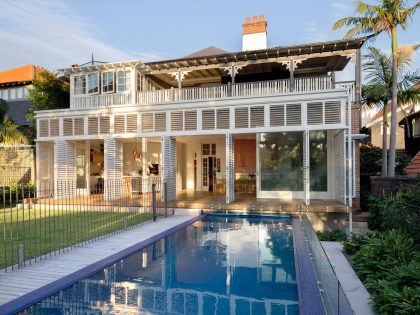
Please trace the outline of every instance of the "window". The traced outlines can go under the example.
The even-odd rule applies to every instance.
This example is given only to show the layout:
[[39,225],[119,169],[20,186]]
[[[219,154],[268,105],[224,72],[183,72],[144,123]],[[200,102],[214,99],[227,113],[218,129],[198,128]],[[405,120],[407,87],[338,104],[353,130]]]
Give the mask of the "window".
[[75,76],[74,79],[74,94],[77,95],[85,94],[86,92],[86,80],[85,76]]
[[114,92],[114,72],[104,72],[102,75],[102,92],[106,93],[110,92]]
[[88,94],[99,93],[99,74],[97,71],[96,73],[92,73],[88,74],[87,79]]
[[121,70],[117,72],[117,91],[120,92],[128,90],[130,87],[130,70]]
[[416,118],[412,120],[413,127],[412,125],[413,138],[414,137],[420,137],[420,118]]

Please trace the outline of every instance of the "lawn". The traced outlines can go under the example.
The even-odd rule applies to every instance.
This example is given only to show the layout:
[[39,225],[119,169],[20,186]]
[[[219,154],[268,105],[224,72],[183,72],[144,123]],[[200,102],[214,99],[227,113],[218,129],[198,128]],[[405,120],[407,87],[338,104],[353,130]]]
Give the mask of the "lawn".
[[124,227],[126,217],[127,226],[133,226],[152,219],[152,213],[145,213],[122,211],[118,208],[113,211],[102,210],[98,211],[86,210],[82,209],[82,206],[77,206],[72,210],[69,205],[67,208],[40,207],[36,209],[0,209],[0,226],[2,233],[0,239],[0,269],[18,263],[17,252],[17,248],[21,243],[24,247],[25,253],[25,260],[48,254],[54,251],[72,246],[121,229]]

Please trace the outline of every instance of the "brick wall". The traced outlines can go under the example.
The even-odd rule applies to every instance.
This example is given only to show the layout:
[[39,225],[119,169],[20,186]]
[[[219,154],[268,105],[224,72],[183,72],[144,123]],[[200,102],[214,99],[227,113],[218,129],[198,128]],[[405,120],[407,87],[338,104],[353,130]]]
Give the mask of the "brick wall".
[[[382,148],[382,120],[381,118],[381,122],[377,123],[370,128],[371,130],[371,141],[372,145]],[[403,128],[398,125],[397,124],[396,141],[396,149],[399,150],[405,150],[404,128]],[[397,114],[397,123],[401,121],[404,117],[404,115],[400,110]],[[388,149],[389,147],[390,135],[389,137],[390,131],[388,126],[388,135],[387,139]],[[390,124],[390,119],[388,116],[389,122]]]
[[[360,142],[356,140],[355,151],[355,194],[355,198],[353,198],[353,209],[359,209],[360,207]],[[355,134],[359,134],[360,132],[360,105],[355,103],[352,107],[352,133]]]
[[30,181],[35,182],[35,175],[34,165],[35,161],[33,151],[32,149],[0,148],[0,185],[9,185],[12,181],[25,183]]

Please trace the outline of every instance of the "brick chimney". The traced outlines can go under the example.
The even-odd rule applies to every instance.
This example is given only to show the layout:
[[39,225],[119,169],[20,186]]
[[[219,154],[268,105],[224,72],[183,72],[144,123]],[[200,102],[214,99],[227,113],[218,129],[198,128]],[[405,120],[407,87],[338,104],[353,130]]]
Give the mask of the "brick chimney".
[[267,27],[267,23],[262,14],[258,19],[256,15],[252,17],[252,23],[250,17],[246,17],[246,22],[242,25],[243,29],[242,36],[243,34],[243,43],[242,50],[245,51],[250,50],[267,49],[267,33],[266,31]]

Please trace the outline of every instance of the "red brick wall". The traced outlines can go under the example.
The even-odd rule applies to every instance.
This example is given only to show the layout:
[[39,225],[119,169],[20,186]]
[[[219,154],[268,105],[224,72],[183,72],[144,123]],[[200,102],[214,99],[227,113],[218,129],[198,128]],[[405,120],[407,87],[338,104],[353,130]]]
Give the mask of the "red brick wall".
[[[353,210],[361,208],[360,207],[360,142],[356,140],[355,151],[355,194],[355,198],[353,198]],[[354,104],[352,108],[352,133],[356,134],[360,133],[360,105],[358,104]]]

